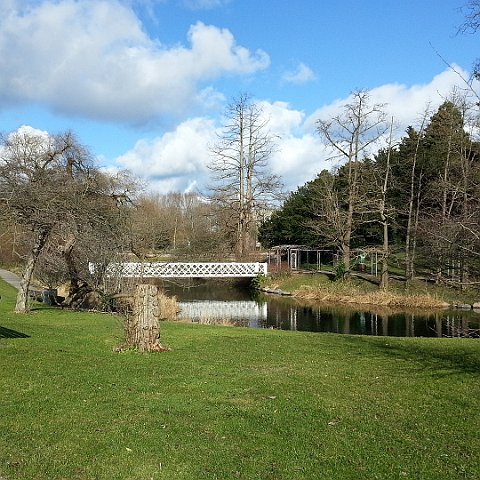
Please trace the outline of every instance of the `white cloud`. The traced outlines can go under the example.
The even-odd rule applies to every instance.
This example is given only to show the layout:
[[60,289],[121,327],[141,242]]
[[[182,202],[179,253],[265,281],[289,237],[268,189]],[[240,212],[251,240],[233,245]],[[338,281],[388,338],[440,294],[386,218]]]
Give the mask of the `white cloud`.
[[[28,125],[22,125],[16,130],[8,134],[8,140],[14,144],[18,141],[22,142],[22,139],[30,137],[35,139],[35,145],[30,145],[34,152],[41,154],[45,153],[45,149],[49,146],[51,139],[50,134],[46,131],[37,129],[32,127]],[[6,151],[6,147],[0,144],[0,164],[2,161],[1,155]]]
[[[389,117],[393,116],[396,124],[400,127],[400,132],[403,136],[406,127],[417,124],[418,119],[422,117],[428,106],[434,110],[444,101],[449,98],[455,88],[465,89],[466,85],[458,74],[468,79],[468,73],[455,65],[456,73],[451,69],[447,69],[434,77],[429,83],[413,85],[409,86],[397,83],[387,84],[369,90],[371,104],[384,104],[386,113]],[[343,106],[350,101],[351,97],[339,99],[318,109],[306,120],[305,124],[308,129],[314,129],[316,120],[331,118],[339,114]]]
[[272,172],[279,175],[288,189],[293,190],[297,186],[311,180],[323,169],[328,169],[333,166],[326,161],[326,151],[319,136],[313,131],[304,131],[305,114],[301,111],[293,109],[285,102],[261,102],[262,107],[269,120],[269,128],[272,134],[277,136],[276,141],[277,148],[271,159]]
[[284,73],[283,79],[285,82],[299,85],[307,83],[316,79],[314,72],[307,66],[303,63],[300,63],[297,67],[295,71],[291,72]]
[[21,125],[16,131],[11,133],[10,136],[18,135],[24,137],[34,137],[41,138],[46,141],[50,140],[50,136],[49,132],[32,127],[28,125]]
[[139,140],[132,149],[116,159],[116,163],[119,167],[131,170],[134,174],[148,181],[149,188],[166,193],[170,191],[190,191],[197,185],[202,186],[207,175],[207,165],[209,161],[209,148],[215,138],[215,128],[212,121],[204,118],[195,118],[179,124],[176,129],[152,140]]
[[[209,148],[215,140],[218,127],[211,119],[197,118],[181,123],[176,129],[153,140],[140,140],[133,149],[117,159],[117,164],[123,168],[128,168],[148,181],[151,189],[165,193],[172,190],[184,191],[195,188],[205,191],[209,176],[209,172],[206,166],[210,162]],[[326,169],[330,170],[338,165],[338,161],[331,160],[334,152],[325,145],[316,131],[315,123],[318,118],[328,119],[340,112],[342,106],[351,99],[343,98],[322,107],[307,117],[304,112],[295,109],[285,102],[275,102],[259,101],[259,105],[269,119],[269,131],[276,136],[277,151],[271,156],[271,170],[282,178],[288,190],[293,190],[316,177],[321,170]],[[394,84],[377,87],[369,92],[374,103],[387,103],[387,113],[393,115],[399,125],[398,134],[403,136],[406,127],[410,124],[415,124],[419,115],[423,113],[429,101],[435,109],[444,100],[455,85],[462,85],[458,76],[447,70],[434,77],[428,84],[408,86]]]
[[314,132],[297,137],[291,136],[281,139],[279,146],[279,150],[275,155],[273,159],[273,171],[282,178],[288,190],[293,190],[297,187],[315,178],[318,173],[324,169],[330,170],[333,166],[327,159],[326,150],[319,137]]
[[275,135],[282,137],[282,136],[289,135],[294,131],[300,127],[304,119],[304,113],[298,110],[294,110],[290,108],[288,103],[279,101],[273,103],[265,101],[261,101],[259,104],[269,122],[268,125],[269,130]]
[[0,69],[3,73],[0,79],[0,102],[36,102],[45,104],[61,112],[100,119],[140,122],[159,115],[183,113],[202,98],[196,90],[224,74],[247,75],[269,66],[268,54],[260,50],[253,53],[236,43],[231,31],[199,23],[191,26],[187,36],[189,46],[179,45],[169,47],[148,36],[138,18],[130,8],[115,0],[87,0],[79,2],[72,0],[63,0],[58,2],[45,1],[31,6],[24,2],[22,10],[13,2],[0,19]]
[[[207,166],[211,159],[210,148],[216,140],[219,129],[211,119],[195,118],[179,124],[176,129],[154,139],[138,141],[132,149],[116,159],[116,166],[128,169],[148,183],[150,190],[165,193],[169,191],[188,191],[194,189],[205,192],[210,179]],[[301,133],[305,113],[291,108],[284,102],[258,102],[270,120],[269,127],[271,134],[276,136],[276,150],[271,158],[271,171],[281,177],[289,190],[314,178],[321,169],[332,167],[325,160],[326,156],[324,147],[321,143],[320,137],[313,132]]]

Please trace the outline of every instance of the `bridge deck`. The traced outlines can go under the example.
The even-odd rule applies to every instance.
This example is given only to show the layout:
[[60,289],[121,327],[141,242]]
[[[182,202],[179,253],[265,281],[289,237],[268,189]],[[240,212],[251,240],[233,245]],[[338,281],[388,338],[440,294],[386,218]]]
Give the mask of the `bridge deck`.
[[[210,262],[190,263],[171,263],[167,262],[143,263],[123,262],[125,263],[112,263],[107,266],[105,274],[108,276],[131,277],[181,278],[225,278],[248,277],[254,277],[260,274],[267,274],[267,263],[248,263],[238,262],[214,263]],[[96,270],[95,266],[90,263],[90,269],[92,273]]]

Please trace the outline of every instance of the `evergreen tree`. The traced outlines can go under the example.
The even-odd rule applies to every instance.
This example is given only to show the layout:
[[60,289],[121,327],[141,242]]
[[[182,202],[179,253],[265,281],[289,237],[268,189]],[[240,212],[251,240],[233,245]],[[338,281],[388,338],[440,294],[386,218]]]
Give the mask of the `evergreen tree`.
[[317,234],[309,227],[314,217],[312,209],[315,194],[323,176],[332,176],[325,169],[313,180],[308,182],[290,194],[283,204],[281,208],[273,212],[269,219],[262,223],[259,230],[259,239],[264,247],[271,247],[277,245],[287,244],[296,245],[317,246],[322,243]]

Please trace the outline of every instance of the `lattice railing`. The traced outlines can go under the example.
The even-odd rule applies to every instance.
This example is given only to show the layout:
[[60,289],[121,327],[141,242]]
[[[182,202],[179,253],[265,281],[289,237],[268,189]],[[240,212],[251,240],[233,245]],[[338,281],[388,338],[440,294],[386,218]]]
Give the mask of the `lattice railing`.
[[[106,276],[133,277],[154,277],[177,278],[189,278],[197,277],[201,278],[226,277],[254,277],[260,274],[267,274],[267,263],[212,263],[208,262],[194,263],[141,263],[125,262],[123,263],[113,263],[108,265],[105,272]],[[90,270],[95,272],[95,266],[90,263]]]

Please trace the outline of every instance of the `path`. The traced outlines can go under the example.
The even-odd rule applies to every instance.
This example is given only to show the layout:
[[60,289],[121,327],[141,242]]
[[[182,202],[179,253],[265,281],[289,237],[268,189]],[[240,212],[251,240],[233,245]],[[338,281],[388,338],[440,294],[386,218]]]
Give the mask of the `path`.
[[2,269],[0,269],[0,278],[2,279],[18,290],[20,289],[20,284],[21,278],[17,275],[9,271]]

